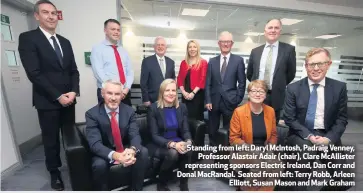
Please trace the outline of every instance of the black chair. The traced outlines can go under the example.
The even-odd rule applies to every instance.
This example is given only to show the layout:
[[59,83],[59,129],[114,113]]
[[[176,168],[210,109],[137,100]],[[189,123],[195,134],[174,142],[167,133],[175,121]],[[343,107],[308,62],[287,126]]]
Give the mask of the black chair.
[[[78,123],[74,125],[65,125],[66,128],[63,133],[63,140],[70,179],[71,185],[73,191],[85,191],[93,190],[92,181],[91,159],[92,155],[85,137],[85,131],[86,127],[85,123]],[[110,176],[109,187],[112,189],[122,188],[122,187],[126,188],[129,183],[130,178],[124,177],[125,175],[121,173],[118,166],[114,166],[110,168]],[[194,145],[199,146],[204,146],[204,135],[206,127],[204,122],[193,120],[189,120],[191,134],[193,139]],[[147,148],[151,148],[151,136],[148,130],[146,114],[136,116],[136,120],[139,126],[143,145]],[[148,169],[145,176],[145,182],[153,182],[158,171],[158,165],[160,165],[160,161],[154,157],[149,155],[150,160]],[[198,161],[197,156],[198,152],[193,152],[192,159],[192,163]]]

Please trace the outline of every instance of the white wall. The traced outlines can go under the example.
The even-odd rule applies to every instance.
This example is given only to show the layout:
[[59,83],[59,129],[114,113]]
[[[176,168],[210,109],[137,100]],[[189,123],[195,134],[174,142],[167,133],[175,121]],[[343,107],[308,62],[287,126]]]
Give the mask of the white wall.
[[80,75],[80,93],[81,97],[77,98],[76,113],[76,122],[81,122],[85,121],[85,112],[92,107],[97,104],[96,81],[93,76],[93,73],[91,67],[85,64],[84,52],[91,51],[93,45],[100,42],[104,39],[103,25],[104,21],[110,18],[117,19],[116,6],[116,0],[109,0],[105,1],[97,0],[77,0],[73,1],[67,0],[53,0],[52,2],[55,4],[57,8],[63,12],[63,20],[59,22],[58,33],[70,40],[72,45],[76,61]]
[[3,92],[1,92],[1,101],[0,105],[1,111],[1,172],[3,172],[12,166],[19,162],[17,155],[16,149],[16,145],[13,140],[13,136],[11,130],[9,122],[8,115],[5,110],[5,104],[3,94]]

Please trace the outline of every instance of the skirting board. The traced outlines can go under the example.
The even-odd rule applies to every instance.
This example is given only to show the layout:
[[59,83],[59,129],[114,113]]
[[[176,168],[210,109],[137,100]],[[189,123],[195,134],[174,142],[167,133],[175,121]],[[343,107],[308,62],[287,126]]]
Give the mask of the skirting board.
[[2,172],[1,173],[1,178],[4,179],[5,177],[13,175],[15,171],[16,171],[23,166],[22,165],[20,162],[18,162],[14,164],[7,169]]
[[21,157],[22,157],[27,154],[29,153],[37,147],[42,144],[42,139],[41,135],[38,135],[25,142],[19,145],[19,149]]

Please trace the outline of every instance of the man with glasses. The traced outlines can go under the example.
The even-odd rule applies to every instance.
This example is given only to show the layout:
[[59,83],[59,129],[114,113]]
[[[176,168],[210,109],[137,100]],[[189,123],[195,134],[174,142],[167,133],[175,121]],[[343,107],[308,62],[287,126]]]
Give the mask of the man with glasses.
[[258,79],[265,80],[268,86],[267,96],[264,103],[274,108],[276,119],[276,124],[278,124],[280,117],[280,112],[284,101],[286,85],[287,85],[295,78],[296,70],[296,58],[295,47],[285,43],[278,41],[282,28],[282,24],[280,20],[276,19],[271,19],[265,26],[264,33],[266,41],[264,45],[254,48],[251,52],[246,73],[248,81],[252,81]]
[[[342,180],[345,182],[352,181],[352,178],[342,178],[336,175],[337,169],[330,167],[329,162],[333,164],[345,164],[346,160],[339,157],[331,159],[323,155],[330,155],[338,153],[343,153],[340,155],[345,155],[343,152],[330,149],[330,146],[327,153],[320,151],[307,151],[306,147],[328,145],[342,146],[341,137],[345,131],[347,123],[347,88],[345,83],[326,77],[326,74],[332,63],[329,51],[323,48],[314,48],[307,52],[305,60],[305,68],[307,72],[307,77],[287,86],[286,96],[284,108],[284,118],[286,125],[290,128],[286,143],[292,146],[300,146],[303,151],[294,152],[299,155],[301,159],[297,161],[299,165],[310,163],[312,167],[316,159],[306,159],[306,154],[314,155],[318,155],[322,164],[326,165],[327,170],[331,176],[330,180],[338,181]],[[322,190],[326,191],[331,190],[340,191],[349,189],[352,185],[346,184],[335,186],[330,186],[330,181]],[[310,173],[311,169],[306,167],[302,168],[288,168],[294,175],[296,171],[302,173]],[[292,186],[285,188],[289,189],[303,191],[308,188],[305,186]],[[307,181],[309,177],[304,177],[294,176],[293,181]],[[338,170],[348,174],[350,170],[341,167]],[[297,160],[292,160],[293,165]]]
[[159,36],[154,40],[154,46],[155,54],[147,57],[143,59],[141,69],[140,81],[140,85],[142,93],[142,100],[145,106],[149,106],[152,102],[153,103],[157,100],[159,91],[160,85],[162,81],[169,78],[174,79],[176,78],[175,73],[175,62],[171,59],[165,55],[167,49],[167,45],[166,41],[163,37]]
[[104,22],[104,26],[105,40],[98,44],[93,47],[91,54],[91,64],[94,75],[97,81],[97,97],[99,103],[104,101],[104,100],[101,94],[102,87],[102,83],[110,79],[119,80],[124,86],[123,90],[122,103],[126,104],[131,106],[131,94],[130,90],[134,80],[134,73],[131,61],[127,52],[119,43],[120,37],[120,24],[117,20],[113,19],[109,19]]
[[206,80],[205,95],[205,99],[206,107],[209,112],[209,136],[213,143],[216,132],[219,129],[220,121],[221,114],[223,118],[223,127],[228,126],[234,110],[242,101],[244,96],[246,84],[245,71],[245,65],[242,57],[232,54],[231,51],[233,44],[233,35],[226,31],[220,34],[218,44],[220,48],[221,54],[209,60]]

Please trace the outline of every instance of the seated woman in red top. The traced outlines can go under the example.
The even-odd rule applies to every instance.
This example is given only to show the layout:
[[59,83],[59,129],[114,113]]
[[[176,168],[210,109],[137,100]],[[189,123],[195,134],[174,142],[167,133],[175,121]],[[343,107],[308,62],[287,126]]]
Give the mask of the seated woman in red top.
[[204,109],[204,93],[205,83],[207,71],[207,61],[201,58],[200,53],[200,47],[199,43],[195,40],[190,40],[187,45],[185,60],[182,61],[180,66],[179,73],[177,79],[178,86],[181,91],[183,96],[182,101],[187,107],[188,111],[188,117],[191,118],[203,121],[205,116],[203,115]]

